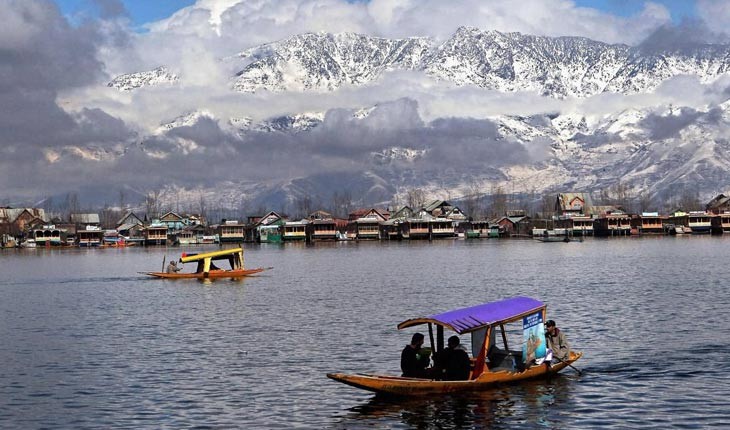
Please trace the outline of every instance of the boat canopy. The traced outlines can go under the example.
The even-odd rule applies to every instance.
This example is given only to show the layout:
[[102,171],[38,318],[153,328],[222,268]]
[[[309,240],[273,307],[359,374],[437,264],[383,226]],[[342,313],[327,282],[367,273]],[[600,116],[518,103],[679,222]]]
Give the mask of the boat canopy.
[[242,248],[233,248],[224,250],[205,253],[183,254],[180,259],[184,263],[185,263],[203,260],[208,258],[214,260],[224,260],[229,258],[233,255],[243,252]]
[[431,323],[448,328],[460,334],[469,333],[491,325],[504,323],[516,320],[532,313],[546,306],[543,302],[529,297],[515,297],[503,300],[450,311],[426,317],[409,319],[398,324],[398,329],[401,329],[422,324]]

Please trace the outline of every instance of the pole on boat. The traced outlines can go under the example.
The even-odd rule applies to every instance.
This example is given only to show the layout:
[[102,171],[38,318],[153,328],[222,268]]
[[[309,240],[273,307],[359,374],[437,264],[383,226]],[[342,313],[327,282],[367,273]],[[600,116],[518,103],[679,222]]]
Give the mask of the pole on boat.
[[431,348],[434,353],[434,357],[435,356],[435,352],[437,352],[435,343],[434,342],[433,327],[432,323],[429,322],[428,324],[429,336]]
[[162,267],[161,272],[165,272],[165,264],[166,256],[167,255],[163,256]]
[[571,368],[577,372],[579,376],[582,375],[582,371],[575,367],[571,364],[557,357],[554,357],[557,361],[565,363]]

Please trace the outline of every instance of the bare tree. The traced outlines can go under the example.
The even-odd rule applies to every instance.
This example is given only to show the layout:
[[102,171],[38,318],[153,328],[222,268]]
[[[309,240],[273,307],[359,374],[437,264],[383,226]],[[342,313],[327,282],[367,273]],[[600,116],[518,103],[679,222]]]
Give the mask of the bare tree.
[[424,190],[419,188],[415,188],[407,191],[406,199],[409,207],[415,211],[420,209],[425,205],[426,194]]
[[[205,198],[202,192],[200,192],[199,197],[198,203],[198,207],[197,209],[202,221],[207,219],[207,207]],[[207,221],[204,222],[207,223]]]
[[489,213],[491,217],[496,217],[505,215],[507,210],[507,200],[508,196],[505,194],[504,189],[500,186],[492,186],[490,193],[491,203]]
[[161,190],[155,189],[156,190],[149,191],[146,195],[145,201],[146,211],[147,215],[150,220],[157,218],[160,214],[160,200]]
[[702,208],[699,197],[699,191],[696,189],[692,189],[685,187],[682,192],[679,198],[678,202],[678,206],[682,209],[686,211],[701,210]]
[[648,191],[646,191],[639,194],[637,201],[639,212],[649,212],[656,208],[653,199],[651,195]]
[[345,189],[340,192],[336,191],[333,193],[332,202],[332,211],[334,215],[346,218],[348,214],[352,211],[353,206],[352,199],[352,195],[349,189]]
[[309,195],[304,195],[296,200],[295,205],[296,214],[296,218],[304,218],[312,212],[313,212],[314,203],[312,199]]
[[464,203],[464,210],[467,216],[471,217],[473,219],[478,219],[483,216],[484,196],[480,189],[478,182],[472,181],[468,188],[469,193],[463,201]]
[[73,214],[79,213],[80,209],[80,205],[78,196],[76,192],[71,192],[67,194],[66,199],[65,206],[67,210],[66,214],[66,219],[70,219],[70,215]]

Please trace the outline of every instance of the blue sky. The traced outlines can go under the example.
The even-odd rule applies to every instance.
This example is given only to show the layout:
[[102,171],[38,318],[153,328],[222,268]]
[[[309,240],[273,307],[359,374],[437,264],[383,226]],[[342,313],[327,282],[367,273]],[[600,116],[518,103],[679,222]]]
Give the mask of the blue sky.
[[[121,0],[136,27],[146,23],[156,21],[167,17],[182,8],[193,4],[196,0]],[[640,11],[646,2],[638,0],[574,0],[575,4],[582,7],[594,8],[620,16],[630,16]],[[92,0],[56,0],[63,13],[72,19],[98,15],[99,8],[95,6],[96,2]],[[674,22],[680,22],[683,18],[695,16],[695,0],[652,0],[652,2],[662,4],[671,12]]]
[[[644,7],[645,1],[635,0],[574,0],[575,4],[582,7],[589,7],[609,12],[615,15],[627,17],[636,14]],[[671,13],[674,22],[679,22],[684,18],[690,18],[695,16],[695,0],[652,0],[652,2],[665,6]]]

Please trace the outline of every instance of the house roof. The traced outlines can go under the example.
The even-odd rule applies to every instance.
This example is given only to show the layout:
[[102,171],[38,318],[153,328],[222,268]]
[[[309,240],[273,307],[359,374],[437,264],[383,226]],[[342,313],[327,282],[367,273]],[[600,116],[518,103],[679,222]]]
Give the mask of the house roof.
[[131,222],[129,219],[132,218],[138,221],[139,224],[143,224],[143,221],[131,211],[128,211],[121,219],[117,221],[117,225],[119,226],[126,223]]
[[27,211],[31,216],[45,220],[46,218],[44,209],[36,208],[16,208],[4,207],[0,209],[0,223],[11,223],[16,221],[23,213]]
[[159,219],[162,221],[179,221],[183,219],[180,215],[174,212],[171,211],[166,213]]

